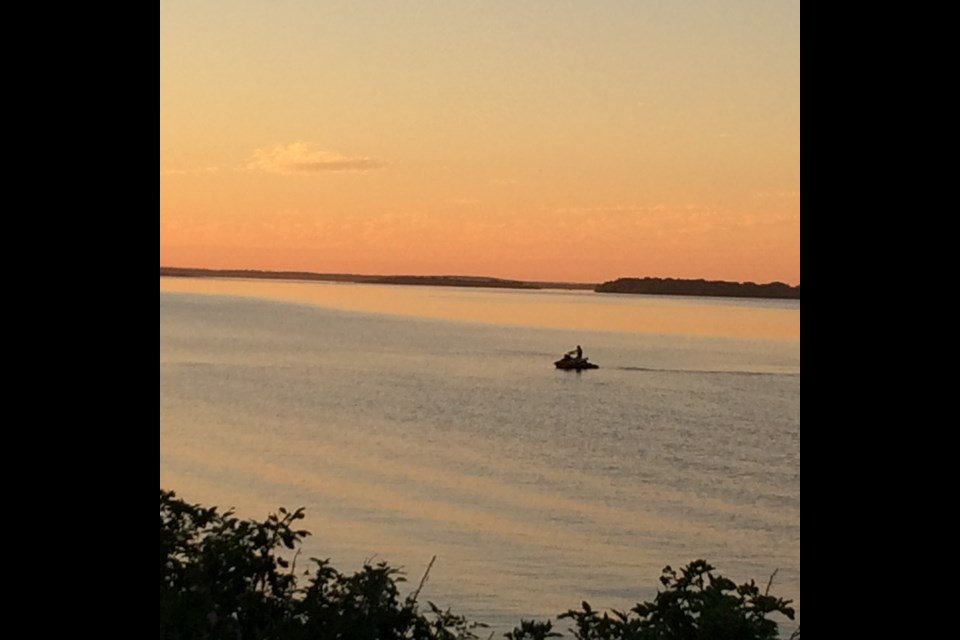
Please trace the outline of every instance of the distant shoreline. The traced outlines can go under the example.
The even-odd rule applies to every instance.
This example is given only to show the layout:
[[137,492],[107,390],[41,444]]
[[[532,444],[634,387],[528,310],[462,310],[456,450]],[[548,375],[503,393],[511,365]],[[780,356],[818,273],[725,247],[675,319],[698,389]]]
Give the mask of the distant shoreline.
[[650,295],[776,299],[800,299],[800,286],[793,287],[779,282],[763,284],[715,281],[650,278],[622,278],[600,284],[510,280],[490,277],[330,274],[295,271],[276,271],[166,267],[160,266],[160,277],[286,280],[416,286],[441,286],[535,290],[546,289],[579,290],[607,293]]
[[291,271],[225,270],[193,268],[167,267],[160,266],[160,277],[203,278],[230,278],[327,282],[421,286],[445,286],[483,288],[502,288],[535,290],[542,289],[593,290],[598,286],[594,283],[549,282],[512,280],[489,277],[463,276],[362,275],[356,274],[325,274],[310,272]]
[[651,278],[621,278],[617,280],[604,283],[595,288],[595,292],[602,293],[637,294],[646,295],[660,295],[768,299],[800,299],[800,286],[791,286],[781,282],[759,284],[751,282],[743,283],[721,281]]

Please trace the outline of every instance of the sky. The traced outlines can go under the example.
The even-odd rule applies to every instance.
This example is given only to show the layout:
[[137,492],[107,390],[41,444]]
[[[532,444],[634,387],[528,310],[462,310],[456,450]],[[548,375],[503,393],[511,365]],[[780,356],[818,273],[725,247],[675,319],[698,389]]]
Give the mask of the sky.
[[665,277],[800,284],[800,0],[160,0],[160,266],[306,271],[361,274],[472,275],[547,281],[600,282],[621,277]]

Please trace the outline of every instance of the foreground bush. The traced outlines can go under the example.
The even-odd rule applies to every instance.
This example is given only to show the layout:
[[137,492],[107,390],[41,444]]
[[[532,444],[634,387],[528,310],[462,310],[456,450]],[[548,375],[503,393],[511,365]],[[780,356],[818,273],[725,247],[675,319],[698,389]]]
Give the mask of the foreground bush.
[[[352,575],[340,574],[325,560],[311,558],[312,568],[303,572],[306,584],[298,584],[295,561],[281,554],[296,552],[308,532],[294,527],[304,517],[302,509],[292,512],[282,509],[262,522],[237,519],[232,512],[188,504],[161,488],[160,497],[160,640],[298,640],[302,639],[411,640],[476,640],[485,627],[427,602],[423,610],[417,600],[424,582],[404,598],[398,589],[405,576],[385,563],[367,565]],[[762,593],[753,582],[738,586],[722,576],[714,576],[712,566],[699,559],[678,572],[667,566],[660,580],[664,588],[652,602],[639,604],[629,612],[596,613],[587,603],[558,617],[571,620],[573,637],[583,640],[768,640],[778,638],[777,624],[766,616],[777,612],[793,620],[794,612],[787,601]],[[521,621],[521,625],[506,635],[507,640],[539,640],[560,636],[551,622]]]

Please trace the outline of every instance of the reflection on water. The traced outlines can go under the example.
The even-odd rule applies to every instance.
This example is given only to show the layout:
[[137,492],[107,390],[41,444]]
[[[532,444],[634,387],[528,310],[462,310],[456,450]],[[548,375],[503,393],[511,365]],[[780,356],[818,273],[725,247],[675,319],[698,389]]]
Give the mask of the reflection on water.
[[[486,290],[276,282],[160,279],[160,482],[189,501],[236,509],[241,516],[261,518],[281,505],[307,509],[305,557],[331,558],[338,569],[351,572],[372,556],[405,567],[415,581],[434,555],[439,556],[423,597],[492,625],[498,638],[524,618],[553,616],[588,599],[595,607],[625,609],[654,595],[661,567],[706,558],[732,579],[761,581],[779,568],[774,593],[800,602],[800,416],[799,303],[607,296],[579,292]],[[554,370],[552,360],[579,342],[603,368],[580,375]]]
[[800,341],[800,301],[782,301],[599,294],[580,291],[543,290],[535,291],[522,290],[442,287],[412,287],[378,285],[255,280],[160,278],[160,291],[203,293],[257,297],[313,304],[336,309],[486,323],[553,328]]

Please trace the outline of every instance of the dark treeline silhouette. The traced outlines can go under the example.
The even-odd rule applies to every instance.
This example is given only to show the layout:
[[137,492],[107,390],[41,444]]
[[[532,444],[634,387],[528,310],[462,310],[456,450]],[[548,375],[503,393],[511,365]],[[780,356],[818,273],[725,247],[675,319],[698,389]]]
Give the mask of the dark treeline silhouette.
[[[160,640],[312,640],[328,638],[367,640],[476,640],[486,626],[419,599],[431,567],[408,596],[401,596],[400,585],[406,581],[402,572],[384,563],[368,564],[352,575],[340,573],[326,560],[311,558],[306,568],[297,564],[301,542],[310,533],[295,527],[304,517],[303,509],[292,512],[282,508],[262,522],[240,519],[231,512],[187,503],[161,488],[160,497]],[[663,588],[652,602],[638,604],[628,612],[600,613],[586,603],[559,615],[577,640],[776,640],[779,636],[778,624],[767,616],[775,613],[794,619],[790,602],[770,595],[751,581],[741,585],[714,573],[714,568],[701,559],[678,571],[666,566],[660,579]],[[554,630],[554,621],[523,621],[504,637],[508,640],[542,640],[563,635]],[[798,629],[790,638],[800,638]]]
[[621,278],[598,285],[593,284],[545,281],[526,281],[485,277],[446,275],[432,276],[396,275],[326,274],[297,271],[276,271],[166,267],[160,266],[160,277],[228,278],[358,283],[366,284],[441,286],[525,289],[549,289],[593,290],[600,293],[622,293],[660,295],[800,299],[800,286],[793,287],[780,282],[762,284],[664,278]]
[[324,274],[320,273],[295,271],[273,271],[230,269],[213,269],[169,267],[160,266],[160,277],[201,278],[219,278],[285,280],[371,284],[473,287],[525,289],[540,289],[547,288],[581,290],[593,290],[597,284],[544,281],[526,281],[485,277],[450,275],[427,276],[405,275]]
[[692,280],[665,278],[651,278],[622,278],[604,283],[596,287],[595,291],[601,293],[618,293],[687,296],[758,298],[779,299],[800,299],[800,286],[791,286],[781,282],[758,284],[752,282],[740,283],[724,281],[711,281],[700,279]]
[[533,283],[512,280],[484,277],[450,276],[384,276],[367,281],[373,284],[438,286],[502,288],[523,289],[538,289],[541,287]]
[[205,278],[231,278],[281,280],[295,280],[341,282],[368,282],[380,276],[366,276],[350,274],[322,274],[309,272],[291,271],[275,271],[224,269],[212,269],[169,267],[160,266],[160,277]]

